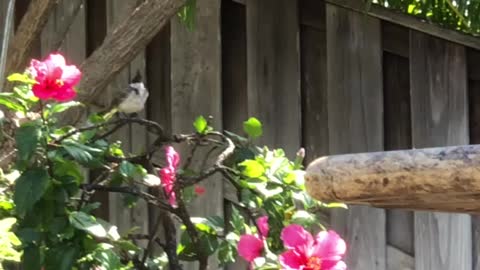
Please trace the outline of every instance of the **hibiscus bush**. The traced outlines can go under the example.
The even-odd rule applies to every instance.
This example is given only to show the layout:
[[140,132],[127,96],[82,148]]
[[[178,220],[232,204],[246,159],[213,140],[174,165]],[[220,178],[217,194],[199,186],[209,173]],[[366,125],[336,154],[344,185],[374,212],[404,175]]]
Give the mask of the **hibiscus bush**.
[[[0,258],[4,265],[20,264],[24,270],[55,269],[181,269],[184,262],[197,261],[200,270],[206,269],[210,261],[212,269],[240,260],[246,261],[251,269],[287,269],[336,270],[347,269],[342,260],[346,250],[346,244],[337,233],[324,227],[326,210],[332,207],[346,207],[341,204],[327,204],[314,200],[306,194],[303,182],[303,165],[304,150],[300,149],[295,157],[288,159],[283,150],[257,146],[254,141],[262,135],[262,124],[254,117],[247,119],[243,126],[244,134],[216,131],[204,116],[193,119],[192,130],[186,130],[184,134],[169,134],[157,123],[134,116],[124,117],[97,113],[90,115],[80,127],[59,124],[59,119],[64,111],[83,104],[74,100],[77,92],[74,87],[81,80],[81,73],[74,65],[67,65],[62,55],[52,54],[43,61],[33,60],[23,74],[12,74],[7,78],[14,86],[12,93],[0,93],[0,104],[21,118],[14,138],[2,136],[2,140],[14,140],[16,144],[16,162],[0,176],[2,192],[0,199]],[[96,216],[96,209],[103,206],[93,196],[96,192],[121,194],[126,207],[133,207],[140,199],[160,211],[152,229],[147,235],[133,229],[120,233],[115,225]],[[188,207],[207,191],[202,183],[206,181],[224,181],[237,191],[235,198],[226,198],[230,211],[224,216],[193,216]],[[135,125],[155,135],[156,139],[142,153],[130,153],[122,149],[122,143],[111,138],[112,133],[126,125]],[[175,149],[182,149],[183,157]]]

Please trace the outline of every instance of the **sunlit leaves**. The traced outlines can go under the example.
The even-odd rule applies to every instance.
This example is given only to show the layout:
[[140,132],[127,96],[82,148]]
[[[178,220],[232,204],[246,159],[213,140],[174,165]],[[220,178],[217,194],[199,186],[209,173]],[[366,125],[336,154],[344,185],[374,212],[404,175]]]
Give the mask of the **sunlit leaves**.
[[21,243],[17,237],[11,230],[13,226],[16,222],[16,219],[12,217],[8,218],[0,219],[0,262],[5,260],[12,261],[16,261],[16,262],[20,261],[20,252],[17,251],[15,247],[19,246]]
[[243,123],[243,128],[246,133],[252,138],[256,138],[261,136],[263,134],[263,130],[261,122],[256,118],[254,117],[252,117]]
[[112,240],[118,240],[120,237],[116,227],[111,225],[106,222],[96,218],[91,215],[87,214],[88,213],[74,211],[74,212],[70,213],[69,218],[70,223],[76,228],[82,230],[86,231],[94,236],[102,238],[108,238]]

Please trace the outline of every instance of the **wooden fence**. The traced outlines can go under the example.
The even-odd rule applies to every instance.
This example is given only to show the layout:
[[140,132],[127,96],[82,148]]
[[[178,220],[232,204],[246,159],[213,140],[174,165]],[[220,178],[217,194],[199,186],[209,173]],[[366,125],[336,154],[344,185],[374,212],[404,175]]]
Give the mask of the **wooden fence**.
[[[257,116],[265,125],[265,135],[261,142],[276,147],[283,147],[291,157],[303,145],[306,149],[308,162],[321,155],[347,153],[480,143],[480,80],[480,52],[467,47],[480,48],[480,41],[375,7],[366,15],[355,1],[335,0],[197,0],[198,10],[194,31],[188,31],[176,19],[154,39],[142,54],[119,74],[109,88],[122,87],[138,69],[145,75],[151,95],[146,115],[174,132],[192,131],[192,120],[199,115],[212,115],[216,128],[239,132],[243,121],[249,116]],[[470,215],[386,210],[354,206],[348,211],[331,212],[331,224],[348,240],[348,269],[357,270],[480,270],[480,219]],[[61,48],[78,65],[101,43],[104,37],[138,2],[133,0],[85,0]],[[124,207],[118,197],[113,196],[108,199],[100,198],[106,206],[100,214],[119,224],[122,231],[136,224],[146,233],[156,212],[142,204],[131,210]],[[198,214],[224,215],[224,196],[229,196],[229,188],[218,179],[212,179],[205,185],[207,192],[191,210]],[[54,49],[51,44],[69,15],[76,12],[74,1],[64,1],[58,7],[32,56],[39,57]],[[139,152],[146,147],[147,134],[126,127],[116,135],[128,143],[123,147]],[[28,0],[17,0],[17,20],[25,10]],[[388,22],[399,18],[402,26]],[[239,264],[227,268],[239,269]]]

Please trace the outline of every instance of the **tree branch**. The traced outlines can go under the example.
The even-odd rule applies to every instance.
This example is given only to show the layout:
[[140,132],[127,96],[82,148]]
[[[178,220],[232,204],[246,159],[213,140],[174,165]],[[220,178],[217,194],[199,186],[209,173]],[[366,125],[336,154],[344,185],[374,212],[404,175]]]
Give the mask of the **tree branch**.
[[171,18],[176,15],[177,11],[185,4],[186,0],[146,0],[136,8],[129,17],[124,20],[110,35],[108,35],[102,45],[82,64],[81,69],[83,72],[83,79],[78,87],[82,92],[79,93],[79,100],[88,104],[92,104],[96,100],[101,100],[102,91],[114,77],[117,74],[142,50],[143,50],[152,39]]

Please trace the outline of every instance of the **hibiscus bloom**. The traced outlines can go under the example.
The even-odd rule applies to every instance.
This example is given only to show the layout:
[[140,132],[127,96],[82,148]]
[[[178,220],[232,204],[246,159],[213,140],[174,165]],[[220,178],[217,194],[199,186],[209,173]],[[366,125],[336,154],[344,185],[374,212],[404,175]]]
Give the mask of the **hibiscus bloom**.
[[160,170],[160,176],[161,182],[170,204],[173,206],[176,206],[176,195],[174,191],[173,192],[174,185],[176,178],[176,172],[178,168],[180,161],[180,157],[173,147],[169,146],[165,149],[166,159],[166,166]]
[[44,100],[53,99],[59,101],[67,101],[71,100],[77,95],[73,87],[81,80],[81,73],[75,65],[66,65],[64,57],[59,54],[50,54],[43,62],[33,59],[28,70],[33,76],[36,81],[32,88],[34,95],[40,99]]
[[347,268],[342,259],[346,251],[346,244],[335,231],[323,231],[317,234],[315,238],[301,226],[294,224],[283,229],[281,235],[284,245],[289,250],[280,255],[280,262],[283,270],[299,270],[303,269],[314,270],[346,270]]
[[262,216],[257,219],[256,222],[260,230],[259,235],[255,235],[245,234],[241,236],[237,247],[239,255],[247,261],[251,262],[255,259],[261,256],[264,248],[263,238],[268,236],[269,229],[268,222],[268,216]]

